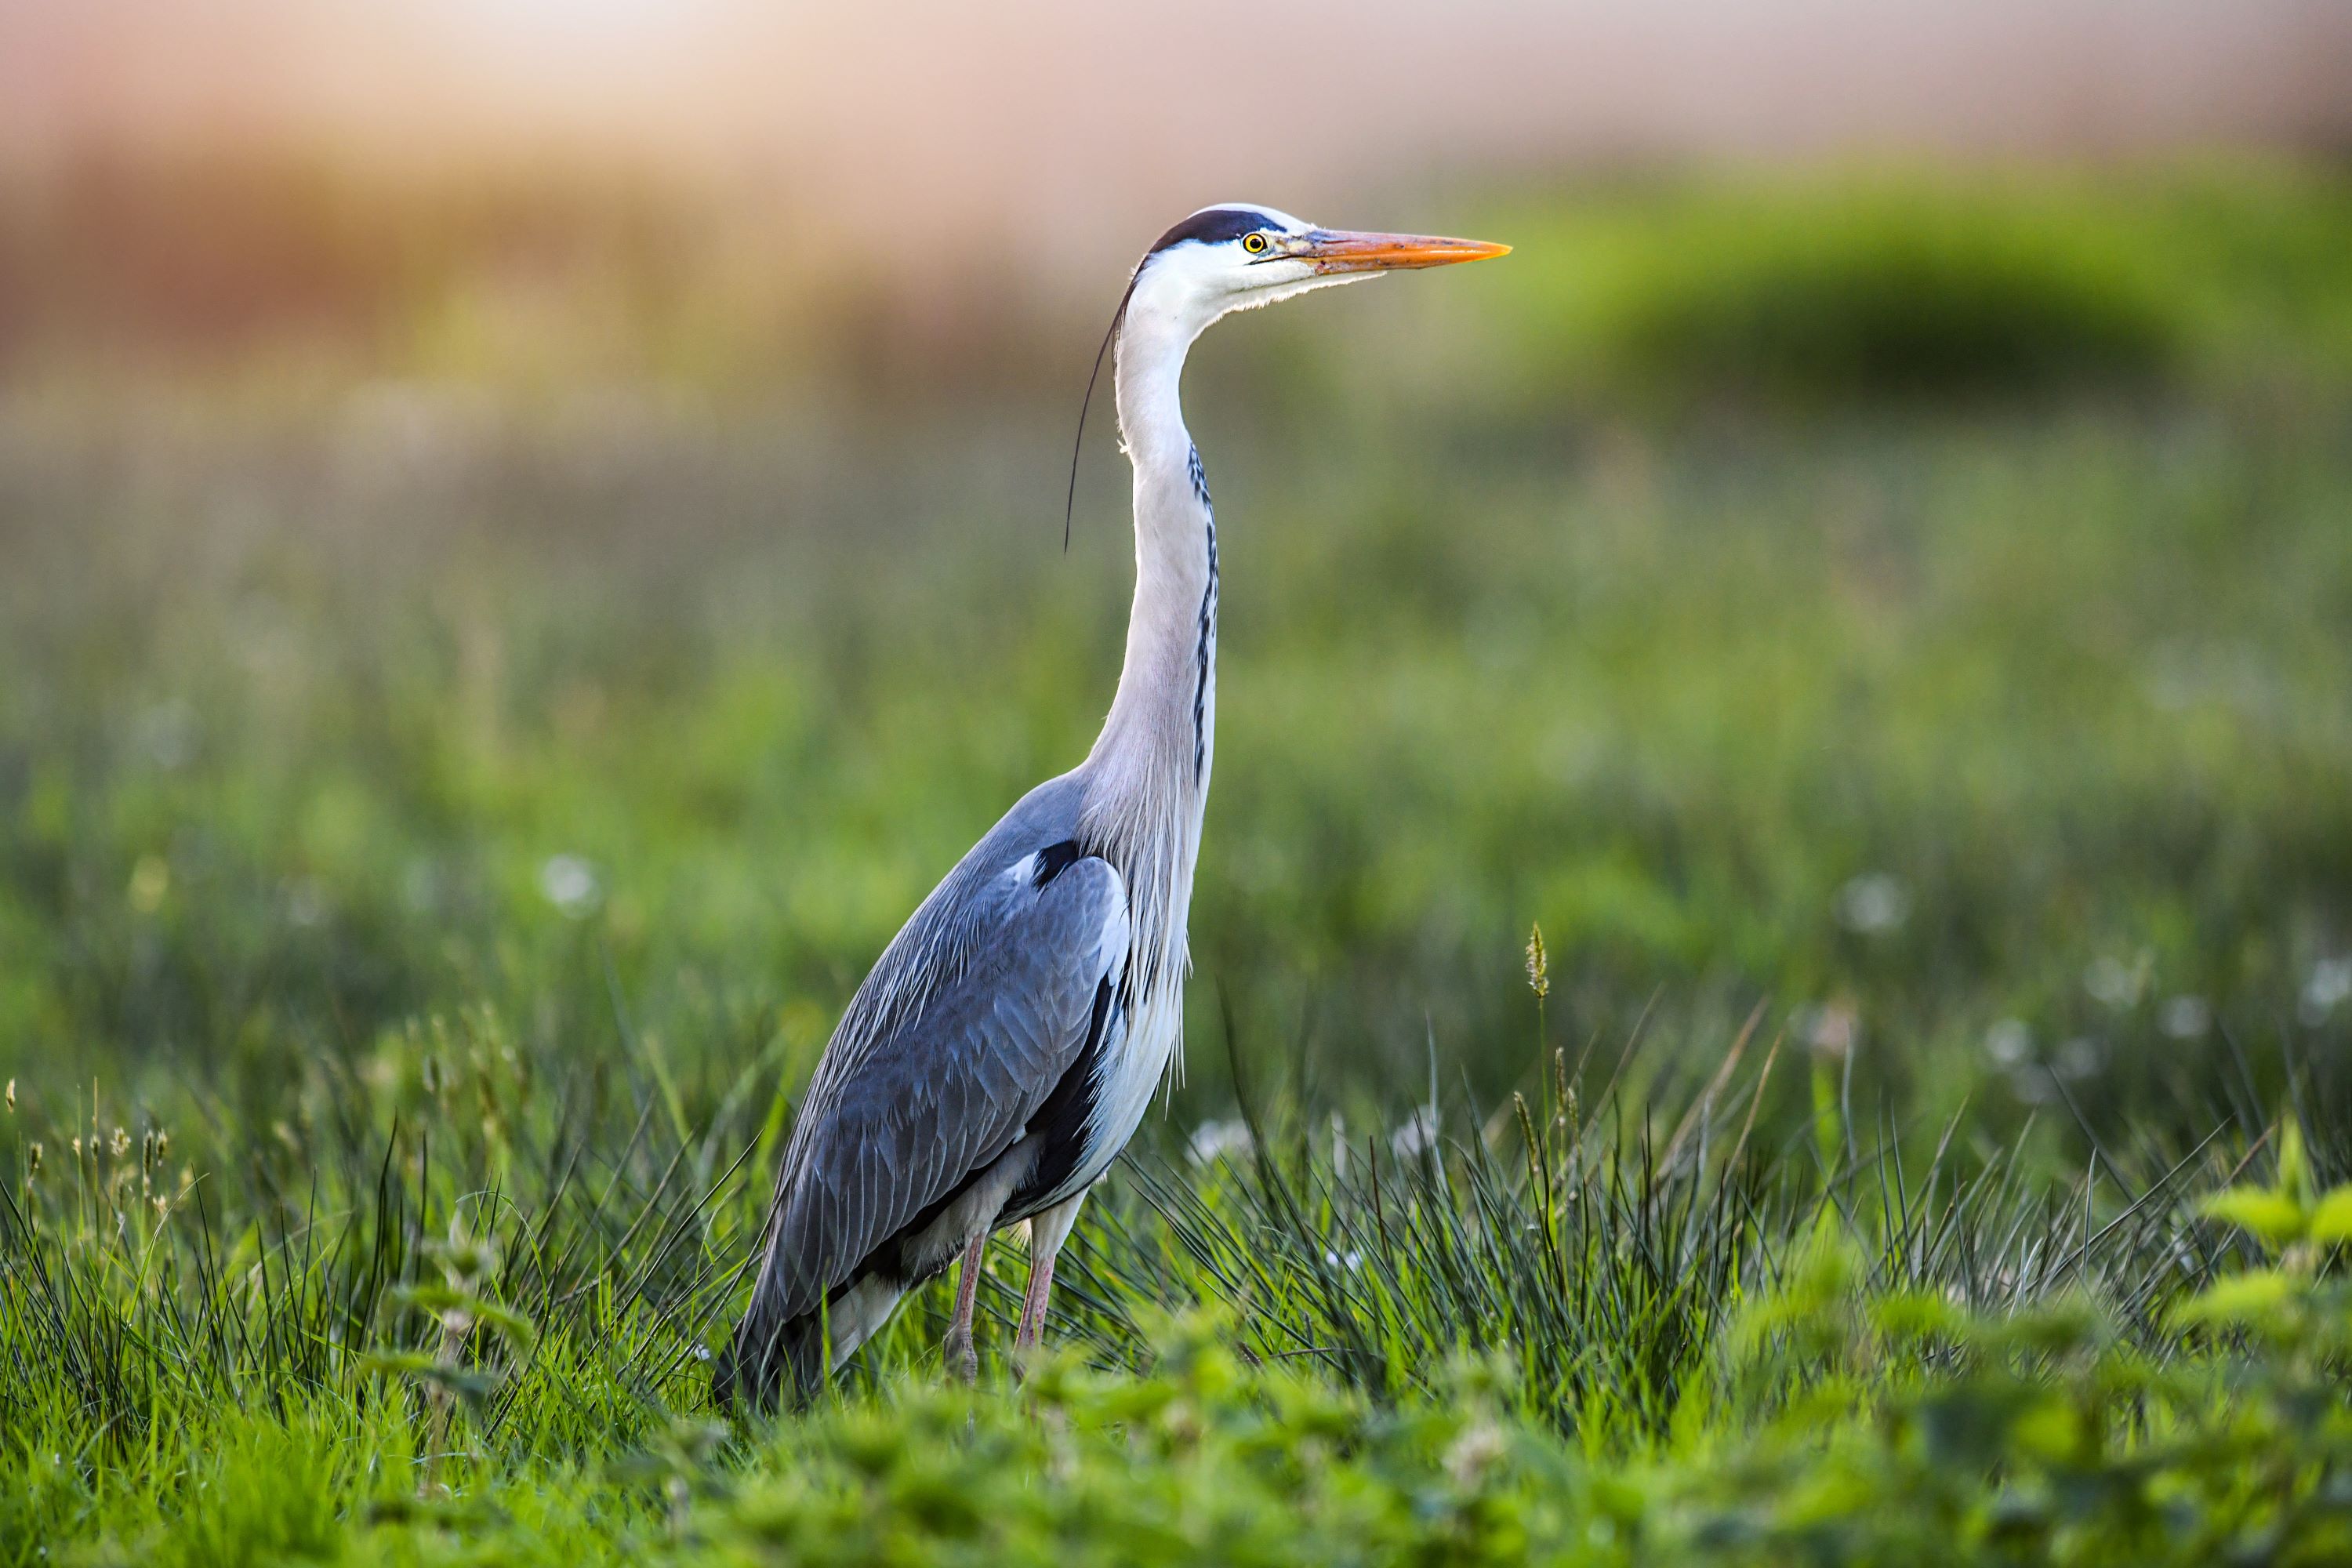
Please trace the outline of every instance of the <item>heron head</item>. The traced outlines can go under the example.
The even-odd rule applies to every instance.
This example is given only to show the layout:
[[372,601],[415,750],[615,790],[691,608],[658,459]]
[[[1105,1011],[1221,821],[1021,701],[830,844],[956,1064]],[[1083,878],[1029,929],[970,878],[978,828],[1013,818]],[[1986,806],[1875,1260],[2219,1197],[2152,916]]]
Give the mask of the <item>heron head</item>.
[[1194,213],[1162,235],[1144,258],[1135,279],[1129,311],[1161,317],[1190,336],[1225,314],[1391,271],[1431,268],[1503,256],[1510,247],[1480,241],[1425,236],[1325,229],[1272,208],[1248,204],[1219,204]]

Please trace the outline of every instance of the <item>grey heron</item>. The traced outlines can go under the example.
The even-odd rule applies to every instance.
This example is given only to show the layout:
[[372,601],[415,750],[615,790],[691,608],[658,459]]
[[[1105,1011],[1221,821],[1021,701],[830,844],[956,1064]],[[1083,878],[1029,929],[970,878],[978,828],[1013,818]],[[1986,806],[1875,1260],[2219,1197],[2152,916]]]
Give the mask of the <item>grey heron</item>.
[[1134,1133],[1180,1043],[1188,909],[1212,765],[1218,595],[1217,531],[1203,469],[1180,408],[1180,377],[1191,343],[1223,315],[1387,272],[1496,258],[1508,247],[1473,240],[1322,229],[1268,207],[1230,203],[1199,210],[1162,235],[1134,269],[1113,328],[1117,422],[1132,467],[1136,579],[1122,672],[1100,736],[1081,765],[1026,794],[937,886],[886,949],[847,1007],[809,1085],[777,1175],[751,1301],[714,1373],[718,1396],[769,1405],[788,1383],[803,1395],[884,1323],[906,1291],[962,1259],[945,1358],[966,1379],[977,1371],[971,1327],[983,1247],[993,1230],[1028,1221],[1030,1268],[1014,1349],[1033,1351],[1045,1321],[1055,1260],[1087,1193]]

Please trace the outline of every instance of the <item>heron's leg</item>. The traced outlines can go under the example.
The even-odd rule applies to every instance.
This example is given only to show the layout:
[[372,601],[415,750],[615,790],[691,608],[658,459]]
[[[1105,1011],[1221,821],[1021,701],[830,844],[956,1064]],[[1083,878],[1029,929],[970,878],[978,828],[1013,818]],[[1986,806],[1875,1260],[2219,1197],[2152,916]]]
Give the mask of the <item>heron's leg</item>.
[[972,1333],[977,1286],[989,1232],[983,1229],[964,1248],[959,1271],[955,1313],[943,1344],[943,1356],[949,1370],[968,1384],[976,1379],[978,1362]]
[[1037,1346],[1045,1321],[1051,1290],[1055,1258],[1072,1228],[1085,1194],[1083,1190],[1066,1201],[1037,1214],[1031,1218],[1031,1269],[1015,1343],[1015,1354],[1024,1354]]

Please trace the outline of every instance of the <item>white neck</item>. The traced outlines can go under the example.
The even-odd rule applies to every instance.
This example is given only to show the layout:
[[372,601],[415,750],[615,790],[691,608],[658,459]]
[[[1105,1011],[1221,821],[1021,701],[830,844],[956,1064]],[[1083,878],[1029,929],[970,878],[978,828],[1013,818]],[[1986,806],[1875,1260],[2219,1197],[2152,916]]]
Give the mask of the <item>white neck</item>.
[[1186,352],[1199,329],[1179,312],[1160,308],[1139,289],[1119,339],[1115,381],[1119,430],[1132,466],[1137,575],[1123,668],[1116,698],[1087,763],[1098,791],[1128,811],[1167,811],[1195,819],[1206,791],[1212,746],[1216,602],[1214,524],[1193,445],[1182,420],[1179,387]]

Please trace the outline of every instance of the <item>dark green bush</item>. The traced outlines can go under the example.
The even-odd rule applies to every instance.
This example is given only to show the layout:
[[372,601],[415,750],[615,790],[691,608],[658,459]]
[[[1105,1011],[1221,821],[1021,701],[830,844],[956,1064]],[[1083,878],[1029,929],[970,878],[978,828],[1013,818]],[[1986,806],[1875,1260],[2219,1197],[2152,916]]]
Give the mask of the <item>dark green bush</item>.
[[2061,389],[2139,389],[2170,381],[2318,374],[2341,381],[2352,363],[2352,203],[2341,177],[2320,169],[2219,165],[2164,170],[1817,175],[1797,179],[1689,182],[1667,195],[1597,192],[1496,219],[1520,248],[1498,290],[1510,294],[1529,374],[1553,394],[1635,395],[1672,405],[1736,396],[1769,407],[2042,395]]
[[2135,384],[2160,376],[2178,361],[2187,332],[2178,307],[2128,257],[2105,252],[2075,231],[1978,204],[1904,199],[1859,199],[1818,212],[1731,214],[1687,237],[1659,267],[1620,296],[1601,349],[1626,380],[1682,391],[1734,391],[1813,402],[1832,399],[2029,393],[2063,384]]

